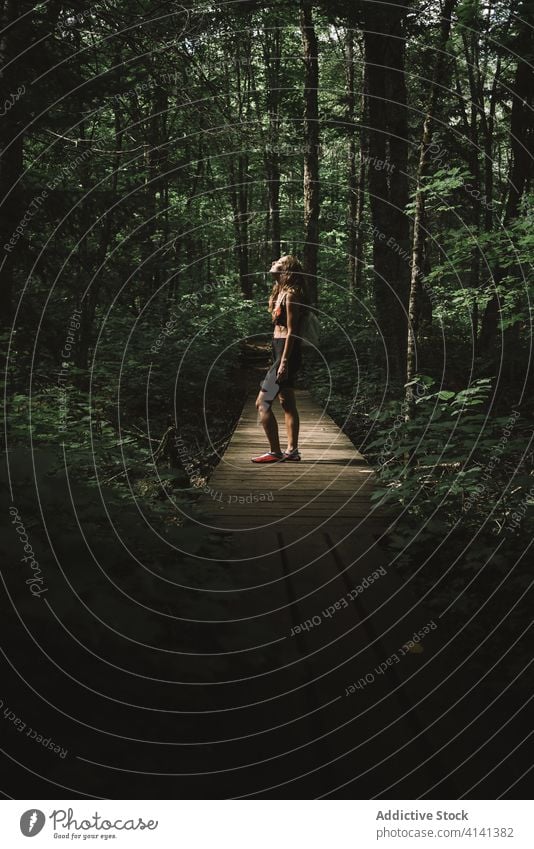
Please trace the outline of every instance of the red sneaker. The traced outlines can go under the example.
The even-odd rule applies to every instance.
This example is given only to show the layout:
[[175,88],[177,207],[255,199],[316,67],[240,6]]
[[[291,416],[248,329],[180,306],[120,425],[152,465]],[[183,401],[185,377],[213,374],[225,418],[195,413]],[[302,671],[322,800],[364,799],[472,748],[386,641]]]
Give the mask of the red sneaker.
[[282,453],[268,452],[255,458],[252,458],[252,462],[257,463],[268,463],[279,462],[283,461],[284,457]]

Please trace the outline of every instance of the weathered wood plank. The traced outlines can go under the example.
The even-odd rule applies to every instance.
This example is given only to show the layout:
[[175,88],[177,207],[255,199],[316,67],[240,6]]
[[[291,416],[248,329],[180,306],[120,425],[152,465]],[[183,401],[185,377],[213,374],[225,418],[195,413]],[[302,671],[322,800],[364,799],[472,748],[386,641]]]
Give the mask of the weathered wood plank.
[[[236,620],[234,631],[222,630],[220,644],[233,653],[247,643],[266,646],[253,661],[262,673],[255,677],[247,657],[242,684],[233,685],[223,699],[242,698],[243,691],[265,706],[249,712],[239,710],[222,724],[229,736],[237,720],[251,735],[249,753],[263,763],[255,772],[252,766],[232,778],[235,795],[283,796],[306,793],[350,798],[380,794],[389,782],[395,782],[397,798],[411,798],[427,788],[430,776],[421,753],[433,756],[425,742],[417,707],[407,699],[402,676],[392,673],[387,658],[399,641],[405,642],[420,622],[413,602],[375,541],[394,519],[391,510],[370,501],[376,473],[330,418],[303,392],[298,392],[303,462],[257,466],[249,459],[267,449],[251,396],[227,449],[199,501],[197,520],[228,534],[224,552],[232,554],[224,565],[237,590],[226,598],[229,618]],[[349,686],[385,662],[390,676],[373,674],[373,685],[348,693]],[[380,568],[380,578],[354,597],[349,597],[367,576]],[[268,759],[269,720],[274,720],[279,736],[273,735],[273,759]],[[247,748],[239,746],[229,757],[233,765],[245,756]],[[406,660],[404,675],[421,659],[414,654]],[[284,710],[290,722],[281,731]],[[308,620],[313,627],[299,627]]]

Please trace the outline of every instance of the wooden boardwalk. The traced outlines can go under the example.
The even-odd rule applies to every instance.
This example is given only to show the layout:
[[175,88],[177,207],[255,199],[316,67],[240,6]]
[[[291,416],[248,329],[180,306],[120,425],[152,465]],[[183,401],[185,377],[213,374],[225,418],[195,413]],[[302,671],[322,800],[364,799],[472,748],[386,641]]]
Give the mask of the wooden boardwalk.
[[[9,792],[19,799],[56,797],[62,790],[78,798],[176,799],[267,798],[427,799],[496,798],[522,773],[525,793],[530,769],[529,735],[527,690],[491,692],[491,681],[468,661],[476,651],[481,628],[474,627],[475,640],[449,624],[439,596],[441,582],[454,581],[455,573],[423,562],[438,590],[430,615],[426,599],[414,596],[411,583],[401,581],[384,530],[394,520],[371,501],[374,472],[338,427],[304,392],[298,392],[302,421],[302,463],[255,466],[249,459],[266,448],[253,403],[264,361],[257,376],[247,362],[241,378],[251,375],[250,394],[239,423],[198,507],[181,498],[176,507],[188,507],[179,542],[151,560],[144,533],[136,535],[137,508],[110,504],[113,533],[101,532],[88,510],[87,535],[96,549],[81,550],[79,533],[62,536],[66,504],[78,503],[76,483],[65,477],[48,508],[62,505],[50,538],[58,568],[41,543],[50,591],[39,610],[30,600],[5,605],[3,688],[11,714],[69,749],[64,761],[13,728],[6,732],[7,747],[20,738],[20,755],[12,759],[8,747]],[[491,645],[496,662],[508,663],[508,650],[517,648],[496,632]],[[11,570],[14,592],[21,592],[20,568]],[[104,548],[109,572],[94,560]],[[165,505],[165,518],[175,519],[177,510]],[[530,649],[528,628],[524,632],[525,656]],[[76,520],[85,523],[85,499]],[[477,580],[485,581],[488,572],[478,569]]]
[[[248,530],[253,537],[260,531],[273,532],[290,523],[292,527],[305,525],[324,530],[341,526],[354,527],[361,523],[369,527],[372,521],[384,528],[385,511],[373,508],[369,500],[373,485],[373,470],[331,418],[313,402],[308,392],[296,390],[301,422],[300,442],[303,458],[301,462],[260,465],[251,463],[251,458],[268,450],[265,436],[259,423],[253,395],[251,395],[228,447],[209,483],[210,490],[204,502],[220,528]],[[281,442],[283,446],[284,426],[279,403],[275,401],[275,411],[279,420]]]
[[[419,702],[427,699],[434,683],[421,673],[434,648],[434,632],[427,615],[398,577],[379,541],[391,517],[370,502],[374,471],[327,414],[303,391],[298,391],[302,462],[260,466],[251,463],[251,457],[266,450],[265,436],[258,422],[252,391],[226,451],[209,482],[210,490],[202,497],[200,519],[210,533],[221,533],[221,556],[218,565],[233,588],[225,598],[226,619],[216,629],[220,660],[200,675],[207,685],[215,679],[220,686],[211,689],[210,706],[216,713],[217,739],[228,741],[204,753],[205,776],[189,786],[205,796],[300,798],[413,798],[427,794],[435,798],[455,798],[440,754],[440,733],[426,734],[429,714]],[[415,631],[427,629],[422,638],[409,645]],[[277,400],[275,409],[283,437],[283,419]]]

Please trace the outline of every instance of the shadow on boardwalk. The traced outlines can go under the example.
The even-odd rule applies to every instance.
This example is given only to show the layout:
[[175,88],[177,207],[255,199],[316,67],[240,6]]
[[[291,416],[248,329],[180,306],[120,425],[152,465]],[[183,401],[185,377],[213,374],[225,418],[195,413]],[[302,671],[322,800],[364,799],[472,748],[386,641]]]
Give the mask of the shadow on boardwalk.
[[[209,546],[189,553],[171,547],[164,558],[136,550],[135,519],[129,551],[124,550],[125,539],[103,534],[93,542],[97,552],[105,548],[106,571],[80,548],[79,527],[56,534],[54,553],[65,570],[45,565],[51,589],[42,606],[6,605],[3,692],[10,733],[5,756],[10,775],[9,792],[19,799],[64,797],[209,799],[234,797],[297,798],[493,798],[508,785],[509,753],[520,776],[526,755],[502,729],[512,729],[509,710],[484,712],[456,641],[450,643],[446,616],[433,619],[407,583],[400,582],[383,533],[392,519],[371,500],[374,472],[348,439],[303,389],[298,395],[302,419],[302,463],[257,467],[249,459],[266,448],[253,404],[260,375],[254,373],[248,400],[231,440],[190,520],[202,528]],[[13,717],[69,750],[64,759],[20,733]],[[17,572],[13,569],[11,592],[20,592]],[[80,575],[91,577],[77,588]]]
[[[502,723],[498,711],[479,722],[481,708],[476,699],[467,697],[474,685],[450,644],[445,620],[432,618],[399,577],[388,555],[385,532],[394,518],[370,499],[375,474],[348,438],[303,389],[297,392],[301,421],[301,463],[253,465],[250,458],[267,449],[254,404],[257,389],[254,382],[242,415],[226,451],[209,482],[211,492],[201,502],[205,527],[222,535],[220,566],[230,576],[234,591],[227,598],[228,620],[234,624],[231,637],[219,636],[226,663],[225,708],[229,711],[219,717],[221,739],[239,735],[242,739],[219,749],[217,762],[223,770],[235,759],[236,768],[224,777],[230,795],[267,797],[396,798],[490,798],[498,792],[499,778],[488,766],[488,725]],[[497,745],[503,758],[508,754],[507,741],[501,737]],[[466,728],[470,739],[466,754]]]
[[[221,736],[230,736],[239,728],[249,735],[234,749],[241,752],[241,770],[226,778],[233,783],[233,795],[248,795],[351,798],[384,794],[399,798],[426,793],[447,772],[431,747],[419,711],[413,710],[422,688],[414,683],[432,652],[437,624],[429,621],[397,579],[378,543],[392,517],[371,502],[374,472],[342,431],[305,390],[296,390],[300,414],[302,463],[251,464],[251,457],[267,449],[255,406],[256,387],[252,385],[243,413],[225,453],[210,480],[209,491],[201,500],[201,520],[209,531],[224,534],[219,567],[232,571],[235,590],[228,602],[228,618],[241,626],[220,648],[242,653],[231,662],[237,680],[228,689],[228,707],[234,711],[220,718]],[[435,788],[435,795],[444,798],[451,794],[451,782],[444,781]]]

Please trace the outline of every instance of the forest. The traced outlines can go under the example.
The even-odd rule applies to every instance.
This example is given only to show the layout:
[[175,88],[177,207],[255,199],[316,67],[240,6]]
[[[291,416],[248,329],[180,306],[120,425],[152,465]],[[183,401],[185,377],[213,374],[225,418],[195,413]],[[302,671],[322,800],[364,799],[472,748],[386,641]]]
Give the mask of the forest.
[[[452,606],[451,619],[469,647],[481,645],[471,664],[485,698],[513,682],[519,705],[526,696],[526,642],[531,624],[529,550],[534,529],[532,314],[534,239],[534,5],[526,0],[409,0],[400,4],[362,0],[241,0],[234,2],[3,0],[0,49],[0,305],[4,402],[3,514],[8,526],[1,543],[5,615],[11,635],[2,664],[44,692],[29,665],[38,644],[54,657],[61,642],[48,606],[34,604],[47,585],[63,629],[91,648],[86,681],[99,675],[96,657],[122,658],[119,631],[145,644],[199,645],[193,625],[175,622],[171,577],[191,588],[211,579],[224,542],[188,517],[224,453],[247,397],[251,346],[265,344],[272,333],[267,305],[271,262],[288,253],[301,259],[321,328],[321,344],[305,355],[301,383],[377,471],[372,500],[402,513],[384,543],[401,580],[409,580],[432,613]],[[20,545],[14,522],[23,527],[40,564],[35,593],[21,585]],[[77,766],[64,761],[61,787],[75,780]],[[132,621],[130,598],[143,606],[142,623]],[[112,599],[102,585],[104,575],[123,595]],[[195,593],[191,590],[183,606],[194,621]],[[161,670],[145,648],[147,669]],[[112,794],[112,775],[101,792]]]

